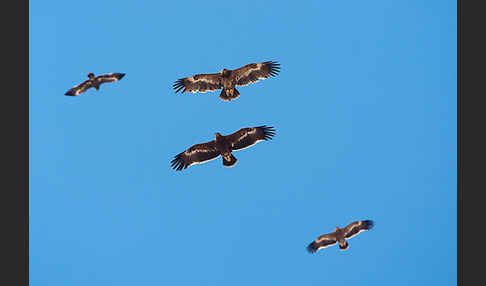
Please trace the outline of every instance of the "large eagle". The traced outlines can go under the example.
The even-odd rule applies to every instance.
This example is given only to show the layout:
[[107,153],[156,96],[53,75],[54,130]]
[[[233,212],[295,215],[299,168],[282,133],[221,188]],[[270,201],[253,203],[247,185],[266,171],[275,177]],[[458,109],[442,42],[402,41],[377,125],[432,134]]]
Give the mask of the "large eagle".
[[359,233],[363,231],[371,229],[374,225],[374,222],[371,220],[365,220],[363,221],[356,221],[349,224],[343,228],[336,227],[335,231],[331,233],[321,235],[315,240],[307,246],[307,250],[311,253],[314,253],[321,249],[328,247],[337,243],[339,243],[339,249],[343,250],[347,249],[349,245],[346,239],[350,239]]
[[214,159],[221,155],[222,156],[223,166],[230,167],[234,166],[238,160],[233,156],[232,151],[236,151],[244,149],[253,145],[262,140],[271,140],[275,133],[274,127],[269,127],[263,126],[248,128],[243,128],[232,134],[224,136],[219,133],[215,133],[216,139],[209,142],[195,145],[175,156],[171,163],[173,169],[180,171],[194,164],[200,164]]
[[178,80],[173,84],[173,88],[178,92],[182,89],[182,93],[187,92],[198,92],[214,91],[222,88],[219,98],[229,101],[238,98],[240,94],[234,86],[244,86],[256,82],[261,79],[265,79],[271,76],[276,76],[280,70],[280,64],[272,61],[266,61],[268,62],[256,63],[251,63],[234,70],[223,69],[220,73],[206,74],[198,74],[186,78],[182,78]]
[[75,96],[79,95],[84,92],[88,89],[92,87],[93,87],[97,90],[99,90],[99,88],[102,83],[113,82],[117,81],[124,77],[126,73],[113,73],[100,75],[96,77],[95,78],[94,73],[89,73],[88,75],[89,79],[74,87],[68,90],[65,94],[65,95],[70,96]]

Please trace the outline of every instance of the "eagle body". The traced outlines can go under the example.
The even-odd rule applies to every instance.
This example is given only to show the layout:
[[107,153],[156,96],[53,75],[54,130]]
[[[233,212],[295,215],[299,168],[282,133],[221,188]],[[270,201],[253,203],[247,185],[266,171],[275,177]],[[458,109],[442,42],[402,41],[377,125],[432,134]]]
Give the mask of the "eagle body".
[[343,250],[347,249],[349,245],[345,239],[345,233],[344,229],[345,228],[341,229],[338,227],[336,227],[335,232],[336,239],[339,245],[339,247],[342,251]]
[[180,93],[189,92],[200,92],[204,93],[208,91],[213,91],[221,89],[220,98],[225,101],[230,101],[239,97],[240,93],[235,87],[238,86],[244,86],[272,76],[276,76],[280,70],[280,64],[272,61],[265,62],[248,64],[235,70],[231,70],[224,68],[221,72],[212,74],[198,74],[177,80],[173,85],[176,92],[183,91]]
[[231,89],[235,87],[235,83],[232,78],[231,75],[232,74],[231,70],[223,69],[221,72],[221,77],[224,90],[225,89]]
[[218,149],[223,159],[223,165],[227,167],[231,167],[235,165],[237,161],[237,160],[232,154],[231,143],[230,139],[226,136],[224,136],[219,133],[215,133],[216,139],[215,138],[215,143],[216,149]]
[[236,83],[233,77],[231,77],[232,72],[231,70],[223,69],[221,73],[222,74],[221,79],[223,87],[220,96],[221,99],[231,101],[229,100],[235,99],[239,97],[239,92],[235,89]]
[[124,73],[113,73],[100,75],[96,77],[95,78],[94,73],[90,73],[87,75],[89,79],[74,87],[68,90],[65,94],[65,95],[70,96],[75,96],[79,95],[84,92],[90,88],[94,87],[97,90],[99,90],[101,84],[109,82],[114,82],[119,80],[123,78],[125,75]]
[[100,85],[101,85],[100,81],[95,79],[94,73],[89,73],[88,76],[91,81],[91,82],[93,86],[96,90],[99,90]]
[[223,155],[227,155],[232,152],[231,147],[231,143],[228,137],[226,136],[224,136],[217,132],[218,133],[215,133],[216,138],[215,139],[215,145],[218,150],[220,150],[221,154]]
[[336,227],[334,232],[321,235],[307,246],[307,252],[314,253],[321,249],[331,246],[337,243],[339,244],[339,249],[344,250],[348,249],[349,245],[346,239],[349,239],[355,236],[359,233],[366,230],[372,229],[375,223],[371,220],[365,220],[361,221],[356,221],[349,224],[343,228]]
[[224,136],[219,133],[215,133],[215,139],[205,143],[193,145],[193,146],[175,156],[171,163],[172,168],[178,171],[185,169],[191,165],[204,163],[214,159],[220,156],[222,157],[223,166],[230,167],[234,166],[237,161],[236,157],[231,152],[247,148],[261,141],[267,140],[271,140],[275,133],[274,127],[267,127],[266,125],[257,127],[243,128],[232,134]]

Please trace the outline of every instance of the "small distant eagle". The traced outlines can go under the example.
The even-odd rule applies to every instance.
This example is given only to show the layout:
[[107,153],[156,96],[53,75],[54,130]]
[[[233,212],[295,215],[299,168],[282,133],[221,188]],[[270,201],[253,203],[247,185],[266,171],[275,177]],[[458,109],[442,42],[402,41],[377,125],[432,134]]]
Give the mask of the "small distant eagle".
[[371,220],[365,220],[363,221],[358,221],[350,223],[346,227],[342,228],[336,227],[335,231],[331,233],[325,234],[320,236],[314,241],[307,246],[307,250],[311,253],[314,253],[323,248],[339,243],[339,249],[343,250],[347,249],[349,245],[346,239],[350,239],[359,233],[363,231],[371,229],[374,226],[374,222]]
[[113,73],[100,75],[96,77],[95,78],[94,73],[89,73],[88,75],[89,79],[74,87],[69,90],[64,94],[70,96],[75,96],[79,95],[84,92],[88,89],[92,87],[93,87],[97,90],[99,90],[99,88],[102,83],[113,82],[117,81],[124,77],[126,73]]
[[230,167],[234,166],[238,160],[233,156],[232,151],[238,151],[249,147],[263,140],[271,140],[275,133],[274,127],[269,127],[263,126],[248,128],[243,128],[232,134],[224,136],[219,133],[215,133],[216,139],[209,142],[194,145],[185,151],[175,156],[171,163],[173,169],[180,171],[194,164],[200,164],[214,159],[221,155],[222,156],[223,166]]
[[244,86],[256,82],[261,79],[265,79],[271,76],[276,76],[280,70],[280,64],[273,61],[266,61],[268,62],[256,63],[251,63],[234,70],[223,69],[220,73],[206,74],[199,74],[178,80],[173,84],[173,88],[178,92],[182,89],[182,93],[187,92],[198,92],[214,91],[220,89],[222,89],[219,97],[223,100],[230,101],[239,97],[240,94],[234,86]]

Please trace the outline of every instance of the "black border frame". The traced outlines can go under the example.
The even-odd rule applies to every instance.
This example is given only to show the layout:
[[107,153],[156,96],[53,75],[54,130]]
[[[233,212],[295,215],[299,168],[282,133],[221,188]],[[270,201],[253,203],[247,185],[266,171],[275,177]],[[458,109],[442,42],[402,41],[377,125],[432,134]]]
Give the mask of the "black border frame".
[[5,10],[9,12],[1,19],[4,33],[3,46],[4,62],[7,66],[2,68],[2,80],[5,90],[2,97],[2,132],[2,139],[4,166],[5,168],[2,177],[3,184],[1,201],[2,237],[2,272],[0,285],[29,285],[29,155],[29,36],[29,1],[23,1],[9,2]]
[[[486,121],[485,102],[486,93],[480,84],[484,79],[486,60],[485,54],[486,46],[484,39],[484,29],[486,25],[484,17],[485,5],[484,1],[468,1],[458,0],[457,12],[458,18],[457,25],[458,35],[457,54],[458,98],[457,102],[458,108],[457,120],[458,125],[457,158],[457,181],[458,185],[457,204],[457,281],[458,285],[480,285],[483,279],[484,265],[481,248],[483,244],[479,235],[481,231],[484,206],[479,195],[486,190],[486,185],[481,171],[485,161],[484,150],[486,143],[483,126]],[[474,239],[471,238],[476,234]]]

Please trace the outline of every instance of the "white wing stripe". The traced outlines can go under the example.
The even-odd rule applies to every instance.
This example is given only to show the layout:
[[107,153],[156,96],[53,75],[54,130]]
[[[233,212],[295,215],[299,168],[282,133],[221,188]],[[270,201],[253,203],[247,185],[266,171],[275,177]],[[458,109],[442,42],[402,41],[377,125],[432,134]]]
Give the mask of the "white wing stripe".
[[317,247],[317,250],[323,249],[328,247],[332,246],[338,242],[336,241],[333,242],[333,243],[326,245],[321,245]]
[[[364,229],[359,229],[358,232],[357,232],[354,234],[346,238],[347,239],[349,239],[354,237],[360,233],[361,232],[367,230],[363,228]],[[355,226],[358,227],[360,226]]]
[[204,161],[198,162],[192,162],[191,164],[187,165],[187,167],[198,164],[200,164],[211,161],[218,158],[220,155],[219,155],[215,157]]
[[238,149],[237,149],[233,151],[238,151],[246,149],[252,146],[261,141],[264,141],[264,139],[258,139],[260,140],[256,140],[255,143],[252,144],[248,146]]

